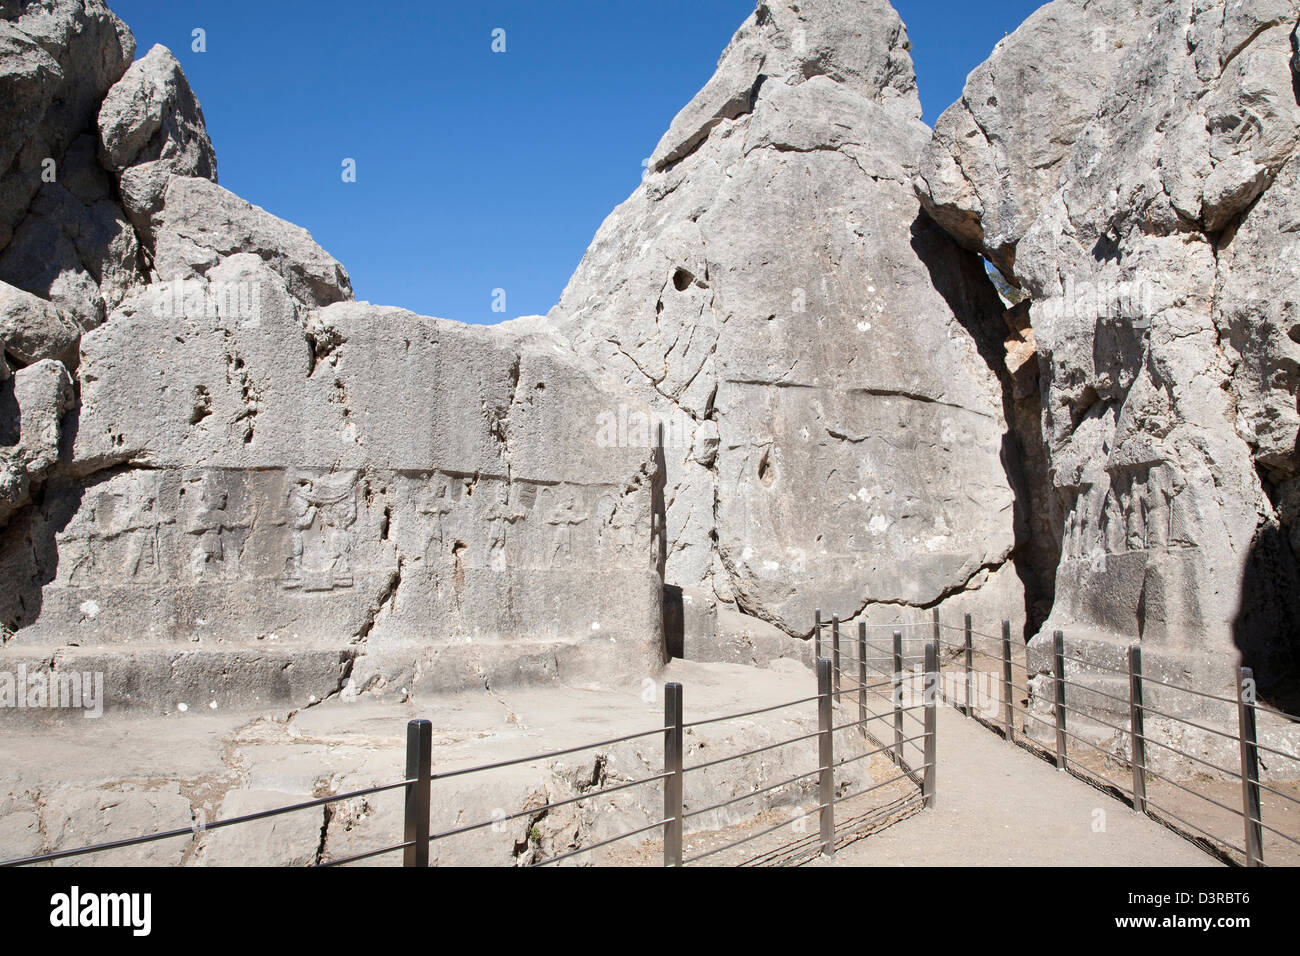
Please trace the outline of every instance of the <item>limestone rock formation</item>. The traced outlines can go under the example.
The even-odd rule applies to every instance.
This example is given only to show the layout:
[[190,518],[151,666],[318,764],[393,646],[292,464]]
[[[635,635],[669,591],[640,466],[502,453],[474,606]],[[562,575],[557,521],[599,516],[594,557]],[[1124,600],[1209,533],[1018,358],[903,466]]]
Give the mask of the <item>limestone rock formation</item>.
[[[347,272],[306,233],[220,188],[201,109],[175,57],[158,46],[128,68],[131,35],[97,3],[25,4],[3,22],[13,53],[1,61],[0,89],[23,110],[24,123],[5,127],[13,151],[61,147],[53,178],[20,179],[29,189],[26,213],[9,221],[0,248],[0,333],[6,358],[0,389],[0,606],[6,661],[104,672],[107,709],[171,710],[190,700],[210,700],[215,707],[308,704],[330,694],[391,693],[526,680],[640,678],[662,664],[661,471],[650,442],[601,444],[587,411],[618,406],[649,422],[639,403],[540,330],[477,328],[354,302]],[[63,89],[80,91],[75,115]]]
[[[1294,239],[1300,114],[1291,50],[1300,8],[1293,0],[1142,2],[1131,16],[1114,16],[1108,5],[1059,0],[1042,9],[972,74],[963,99],[941,118],[915,185],[928,210],[960,240],[990,257],[1030,296],[1029,317],[1042,375],[1042,432],[1048,464],[1044,495],[1061,549],[1052,611],[1043,633],[1062,626],[1080,656],[1101,655],[1100,646],[1139,640],[1174,673],[1225,682],[1236,659],[1253,666],[1264,688],[1285,683],[1298,665],[1296,491],[1300,349],[1295,316],[1299,250]],[[1104,19],[1117,32],[1089,57],[1076,41]],[[1062,54],[1082,60],[1060,70]]]
[[[46,387],[5,456],[0,608],[10,654],[96,662],[116,678],[116,698],[155,707],[202,693],[259,701],[572,676],[648,674],[668,649],[716,660],[802,656],[814,609],[885,623],[938,606],[1024,620],[1025,592],[1016,563],[1028,524],[1017,455],[1007,452],[1009,403],[1000,352],[1001,307],[978,262],[921,215],[910,183],[927,142],[903,25],[884,0],[759,4],[723,54],[716,77],[683,109],[654,151],[643,186],[607,220],[553,313],[483,330],[354,302],[347,272],[304,232],[222,189],[200,105],[174,56],[159,46],[128,67],[130,34],[95,4],[20,5],[14,43],[53,17],[95,40],[99,67],[74,81],[92,92],[63,126],[28,138],[64,144],[57,178],[34,186],[0,253],[4,349],[17,370],[6,389]],[[6,81],[35,125],[58,64],[15,53]],[[31,362],[64,367],[71,389],[50,391],[54,378]]]
[[715,75],[679,114],[653,152],[641,187],[606,219],[549,319],[577,351],[620,376],[663,420],[667,437],[667,583],[682,592],[688,643],[699,647],[715,629],[737,627],[734,611],[806,637],[819,601],[827,615],[890,620],[942,603],[949,611],[983,601],[985,617],[1024,619],[1025,595],[1011,558],[1018,549],[1014,458],[1002,454],[1007,427],[999,355],[990,358],[979,342],[984,327],[1001,323],[1002,308],[976,257],[957,248],[920,211],[910,183],[930,132],[922,122],[904,25],[884,0],[760,3],[724,52]]
[[966,247],[985,255],[1008,276],[1013,277],[1015,247],[1058,186],[1062,167],[1080,134],[1092,118],[1121,61],[1167,3],[1162,0],[1110,0],[1057,0],[1038,9],[969,76],[960,101],[941,114],[920,166],[916,187],[928,213]]
[[78,136],[93,127],[95,115],[106,92],[128,67],[136,47],[127,27],[99,0],[37,2],[21,1],[0,6],[0,102],[4,107],[4,129],[0,131],[0,239],[0,248],[6,245],[31,202],[53,169],[57,172],[66,151]]
[[143,59],[134,62],[119,82],[112,87],[100,107],[98,122],[100,156],[105,168],[116,174],[124,205],[133,222],[146,237],[152,234],[152,219],[162,206],[170,175],[199,177],[216,181],[216,157],[206,131],[201,108],[174,56],[165,48],[156,44]]

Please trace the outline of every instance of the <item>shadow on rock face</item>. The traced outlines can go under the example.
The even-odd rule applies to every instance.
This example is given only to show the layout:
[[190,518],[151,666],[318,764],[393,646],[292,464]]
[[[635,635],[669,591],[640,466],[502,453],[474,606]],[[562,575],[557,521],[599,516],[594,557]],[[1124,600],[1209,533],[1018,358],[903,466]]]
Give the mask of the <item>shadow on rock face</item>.
[[84,490],[80,482],[62,480],[48,483],[34,495],[34,501],[12,517],[7,526],[0,530],[0,580],[5,584],[0,589],[0,624],[16,633],[39,619],[43,605],[43,587],[56,579],[60,558],[56,536],[65,529],[80,508]]
[[20,438],[20,411],[15,393],[15,379],[11,376],[0,382],[0,447],[16,445]]
[[1025,591],[1025,641],[1034,634],[1051,611],[1061,528],[1045,528],[1041,523],[1049,513],[1050,483],[1042,466],[1046,460],[1040,449],[1042,440],[1038,427],[1037,396],[1017,402],[1015,385],[1007,366],[1006,344],[1010,334],[1006,308],[977,255],[961,248],[922,210],[911,225],[911,246],[929,272],[933,287],[944,299],[958,321],[971,336],[980,355],[1001,386],[1004,417],[1009,430],[1003,435],[1000,457],[1015,499],[1015,546],[1011,559]]
[[1241,605],[1233,625],[1234,642],[1241,654],[1242,665],[1253,670],[1260,696],[1266,704],[1294,713],[1300,713],[1300,569],[1284,528],[1270,522],[1259,528],[1244,570]]
[[1291,62],[1293,95],[1297,104],[1300,105],[1300,22],[1291,33],[1290,40],[1292,51]]

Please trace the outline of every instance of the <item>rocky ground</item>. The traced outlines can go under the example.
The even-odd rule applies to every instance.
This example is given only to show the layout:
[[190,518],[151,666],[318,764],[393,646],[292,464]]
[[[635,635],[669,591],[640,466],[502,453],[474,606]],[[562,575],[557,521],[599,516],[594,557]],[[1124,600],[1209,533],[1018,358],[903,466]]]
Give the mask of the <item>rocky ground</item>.
[[[420,716],[434,721],[434,773],[563,748],[663,727],[662,681],[683,683],[685,722],[758,708],[815,694],[815,680],[803,665],[780,661],[769,669],[677,661],[658,680],[616,687],[549,687],[415,697],[401,704],[333,699],[293,712],[221,713],[202,706],[156,718],[70,719],[5,735],[0,755],[15,776],[0,808],[0,856],[7,858],[183,827],[335,793],[347,792],[403,779],[406,721]],[[92,858],[95,864],[313,864],[401,842],[402,794],[391,792],[258,822],[111,852]],[[445,830],[662,772],[662,738],[658,736],[434,783],[434,831]],[[597,800],[523,818],[433,844],[435,863],[509,865],[533,862],[661,819],[662,789],[653,783]],[[687,812],[805,773],[817,765],[815,738],[687,775],[685,798]],[[687,766],[809,733],[817,728],[814,703],[687,730]],[[815,781],[810,779],[697,820],[693,827],[706,830],[735,825],[765,810],[785,814],[815,803]],[[843,769],[842,792],[868,785],[872,768],[862,760]],[[845,731],[836,736],[843,757],[864,751],[861,739]],[[399,863],[398,853],[375,862]]]
[[[205,822],[402,779],[407,720],[425,716],[434,722],[434,773],[573,746],[661,727],[663,704],[659,682],[615,688],[575,687],[486,691],[415,698],[402,704],[333,699],[296,712],[221,714],[202,708],[161,717],[70,721],[8,735],[0,746],[0,760],[19,769],[13,791],[0,806],[0,858],[125,838],[168,828],[195,828],[190,835],[72,860],[59,865],[313,865],[401,842],[402,794],[395,791],[206,833]],[[1211,865],[1214,856],[1071,774],[1065,774],[947,706],[938,713],[938,806],[921,811],[918,786],[885,756],[859,757],[893,739],[890,722],[871,723],[874,741],[843,730],[836,736],[836,759],[852,761],[837,771],[837,864]],[[434,832],[450,830],[660,773],[663,743],[655,736],[434,783]],[[434,841],[434,865],[529,865],[661,820],[662,790],[654,783]],[[684,854],[704,865],[819,865],[815,777],[688,819]],[[686,723],[797,699],[815,692],[811,672],[793,661],[762,668],[677,661],[663,675],[684,685]],[[816,740],[807,740],[686,775],[686,813],[810,772],[816,765]],[[817,722],[811,704],[687,730],[686,767],[812,732]],[[654,832],[565,860],[562,865],[662,865],[662,844]],[[1238,843],[1239,818],[1205,819],[1193,806],[1199,800],[1153,780],[1151,798]],[[1183,783],[1233,806],[1231,787],[1184,777]],[[835,712],[837,725],[857,719],[857,695],[845,694]],[[1293,833],[1292,821],[1274,815],[1282,801],[1270,797],[1264,805],[1268,821]],[[1286,842],[1270,836],[1265,851],[1274,862],[1288,862]],[[924,762],[920,743],[909,743],[904,756],[916,768]],[[887,714],[885,700],[867,699],[871,714]],[[908,715],[905,736],[921,733],[919,718]],[[733,848],[711,853],[731,842],[770,830]],[[370,862],[396,866],[399,852]],[[1086,766],[1087,753],[1076,747],[1070,758]]]

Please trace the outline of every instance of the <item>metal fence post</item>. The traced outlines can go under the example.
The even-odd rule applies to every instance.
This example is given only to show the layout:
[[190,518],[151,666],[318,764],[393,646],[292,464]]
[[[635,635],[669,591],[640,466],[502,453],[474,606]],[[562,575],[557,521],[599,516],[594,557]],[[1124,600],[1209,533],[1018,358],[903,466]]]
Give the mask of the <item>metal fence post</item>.
[[820,658],[817,662],[818,692],[819,769],[820,835],[823,855],[834,855],[834,804],[832,711],[831,704],[831,662]]
[[937,768],[936,749],[937,702],[939,673],[938,666],[938,647],[930,642],[925,648],[924,715],[924,768],[922,794],[925,807],[932,808],[935,804],[936,772]]
[[1134,809],[1141,813],[1146,813],[1145,769],[1146,767],[1141,650],[1139,645],[1130,645],[1128,657],[1129,673],[1132,784],[1134,793]]
[[1064,640],[1062,631],[1058,630],[1054,632],[1053,680],[1055,704],[1056,756],[1056,765],[1058,770],[1066,770],[1066,729],[1064,667]]
[[664,867],[681,866],[683,853],[683,754],[684,744],[683,721],[683,692],[681,683],[671,682],[664,686],[665,713],[664,752],[664,817],[666,821],[664,832]]
[[[942,645],[940,612],[937,607],[932,610],[932,627],[933,639],[936,649],[936,658],[938,662],[938,669],[941,676],[942,670]],[[940,699],[944,699],[941,688],[935,688],[940,695]]]
[[902,646],[902,630],[894,630],[893,635],[893,684],[892,688],[894,727],[894,741],[893,754],[896,763],[901,767],[903,763],[902,743],[903,739],[902,680],[903,663]]
[[1240,753],[1243,796],[1243,817],[1246,841],[1246,865],[1253,867],[1263,865],[1262,842],[1262,813],[1258,769],[1256,706],[1256,689],[1252,668],[1242,667],[1239,672],[1238,697]]
[[822,614],[821,609],[815,609],[815,616],[814,641],[814,663],[822,657],[821,650],[821,642]]
[[403,849],[403,866],[408,867],[428,867],[430,848],[431,743],[433,726],[427,718],[408,721],[407,735],[406,778],[410,782],[405,787],[404,842],[410,844]]
[[966,613],[964,619],[964,637],[966,692],[966,717],[972,717],[974,712],[973,636],[972,614]]
[[859,687],[858,704],[860,726],[865,736],[867,729],[866,723],[868,710],[867,705],[867,667],[866,663],[867,649],[867,628],[865,622],[859,622],[858,629],[858,675]]
[[834,702],[838,704],[838,698],[841,688],[841,666],[839,616],[834,615],[832,619],[832,676],[833,688],[836,695]]
[[1003,676],[1004,716],[1005,738],[1010,743],[1014,743],[1013,687],[1010,634],[1010,620],[1004,619],[1002,623],[1002,654]]

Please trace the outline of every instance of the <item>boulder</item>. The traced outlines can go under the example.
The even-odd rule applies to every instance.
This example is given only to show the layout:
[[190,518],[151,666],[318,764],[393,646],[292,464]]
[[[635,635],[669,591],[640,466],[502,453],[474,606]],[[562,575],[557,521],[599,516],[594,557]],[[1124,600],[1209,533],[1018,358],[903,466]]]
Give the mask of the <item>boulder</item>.
[[4,351],[23,364],[30,364],[44,359],[61,358],[75,353],[82,329],[76,321],[69,318],[52,303],[4,282],[0,282],[0,342]]
[[261,257],[287,281],[289,290],[296,300],[319,307],[353,298],[350,281],[344,267],[316,244],[306,230],[281,220],[206,179],[175,175],[167,179],[162,209],[153,225],[154,279],[164,283],[190,280],[202,276],[223,258],[247,252]]
[[966,247],[987,257],[1009,278],[1014,278],[1014,248],[1059,186],[1065,161],[1095,112],[1120,66],[1160,12],[1173,6],[1172,0],[1145,2],[1117,17],[1115,7],[1083,0],[1057,0],[1036,10],[1013,34],[999,42],[988,59],[969,74],[961,99],[941,115],[917,170],[916,191],[928,214]]
[[100,156],[105,168],[117,175],[125,210],[145,238],[151,237],[153,220],[161,208],[170,175],[198,177],[217,182],[216,156],[208,137],[202,111],[178,61],[165,47],[155,44],[145,56],[135,62],[105,96],[98,115]]
[[73,382],[67,368],[59,361],[43,359],[19,370],[6,380],[0,380],[0,528],[13,513],[29,502],[33,487],[40,486],[57,462],[63,434],[63,417],[75,402]]
[[[761,3],[728,46],[715,75],[680,113],[656,148],[641,186],[605,220],[548,320],[582,357],[618,375],[664,424],[667,477],[667,582],[710,612],[688,616],[702,630],[686,636],[686,646],[708,647],[720,609],[765,621],[789,635],[809,636],[816,606],[847,621],[875,605],[929,608],[1010,565],[1017,547],[1017,503],[1002,447],[1007,430],[999,356],[992,362],[981,349],[978,329],[1001,322],[1002,306],[978,263],[923,216],[910,184],[930,133],[921,121],[906,31],[885,1]],[[1024,616],[1023,590],[999,616]]]

